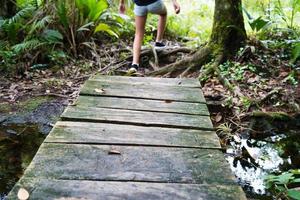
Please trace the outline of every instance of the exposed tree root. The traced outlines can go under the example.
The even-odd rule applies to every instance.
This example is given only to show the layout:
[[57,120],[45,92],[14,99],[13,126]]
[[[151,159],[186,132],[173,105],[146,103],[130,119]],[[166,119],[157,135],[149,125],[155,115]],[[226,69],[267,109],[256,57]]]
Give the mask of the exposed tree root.
[[151,76],[166,75],[164,74],[171,73],[178,71],[183,71],[187,69],[187,68],[191,68],[189,70],[200,67],[204,64],[209,62],[212,57],[212,50],[210,46],[205,46],[192,55],[184,59],[174,63],[170,64],[155,71],[147,73],[146,75]]
[[220,55],[218,55],[212,64],[213,65],[209,65],[204,69],[203,70],[200,76],[200,79],[203,79],[202,78],[210,75],[213,74],[218,77],[218,80],[227,88],[236,96],[240,97],[244,96],[240,91],[239,87],[238,86],[233,84],[225,77],[224,77],[220,71],[219,66],[224,60],[224,55],[222,54]]
[[[193,50],[189,48],[185,47],[179,47],[177,48],[167,48],[163,50],[159,51],[155,51],[159,59],[160,58],[167,57],[167,56],[176,54],[177,53],[191,53]],[[149,48],[147,48],[141,51],[140,57],[149,57],[149,58],[153,56],[153,48],[151,47]],[[131,55],[126,58],[125,59],[125,60],[130,61],[133,59],[133,56]]]

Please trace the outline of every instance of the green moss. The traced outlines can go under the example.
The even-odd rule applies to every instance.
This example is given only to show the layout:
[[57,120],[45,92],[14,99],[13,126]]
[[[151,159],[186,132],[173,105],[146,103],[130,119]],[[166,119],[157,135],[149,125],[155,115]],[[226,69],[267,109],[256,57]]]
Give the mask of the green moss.
[[40,96],[42,97],[37,97],[30,99],[28,99],[25,101],[18,103],[18,107],[21,112],[29,112],[34,110],[40,105],[43,103],[47,102],[53,99],[52,97],[48,97]]
[[24,101],[19,102],[15,103],[1,103],[0,106],[0,112],[3,113],[10,113],[19,112],[23,113],[30,112],[34,110],[40,105],[43,103],[50,101],[54,98],[52,97],[47,97],[41,96],[43,97],[36,97],[27,99]]
[[0,106],[0,113],[7,113],[11,112],[12,108],[12,105],[7,103],[1,103]]

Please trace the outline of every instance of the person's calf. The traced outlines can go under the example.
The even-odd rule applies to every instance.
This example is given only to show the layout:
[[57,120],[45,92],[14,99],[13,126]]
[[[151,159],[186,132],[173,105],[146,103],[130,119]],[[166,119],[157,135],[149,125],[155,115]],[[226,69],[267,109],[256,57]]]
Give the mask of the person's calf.
[[156,42],[161,42],[163,38],[166,26],[167,16],[167,14],[162,14],[164,15],[159,15],[159,19],[158,24],[157,33]]

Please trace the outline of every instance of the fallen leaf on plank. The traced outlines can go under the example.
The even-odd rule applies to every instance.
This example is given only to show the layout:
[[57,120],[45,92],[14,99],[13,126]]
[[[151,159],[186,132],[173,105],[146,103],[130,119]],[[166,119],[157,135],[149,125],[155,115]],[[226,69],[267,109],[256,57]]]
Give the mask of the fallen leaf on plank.
[[121,152],[117,150],[111,150],[107,153],[110,155],[121,155]]
[[170,100],[165,100],[165,103],[172,103],[174,101]]
[[25,189],[24,188],[20,188],[17,195],[19,200],[27,200],[29,197],[29,192]]
[[94,90],[96,93],[103,94],[105,93],[105,90],[101,88],[98,88]]

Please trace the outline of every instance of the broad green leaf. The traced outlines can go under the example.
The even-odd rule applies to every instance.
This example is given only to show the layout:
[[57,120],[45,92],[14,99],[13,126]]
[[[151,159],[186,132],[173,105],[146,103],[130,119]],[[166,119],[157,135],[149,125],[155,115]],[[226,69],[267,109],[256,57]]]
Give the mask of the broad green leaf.
[[254,20],[249,21],[250,27],[251,25],[252,30],[256,31],[260,31],[262,29],[270,23],[270,21],[266,20],[261,17],[258,18]]
[[294,47],[292,51],[292,63],[296,62],[297,59],[300,58],[300,43],[297,43]]
[[94,33],[101,32],[101,31],[106,32],[111,35],[116,37],[117,38],[119,37],[117,33],[116,32],[112,30],[112,27],[106,24],[102,23],[100,23],[95,29]]
[[[90,12],[89,17],[92,21],[97,21],[101,14],[108,8],[108,4],[106,0],[99,0],[98,2],[94,3],[93,4],[94,7],[90,8]],[[91,1],[93,0],[89,0]]]
[[300,178],[297,178],[291,181],[293,183],[300,183]]
[[288,196],[292,198],[292,199],[299,200],[300,200],[300,191],[292,189],[289,189],[287,192]]
[[88,17],[90,10],[90,8],[89,8],[87,3],[86,0],[76,0],[75,3],[76,3],[76,7],[79,9],[80,13],[81,17],[82,16],[86,19]]
[[285,173],[287,174],[283,174],[278,177],[278,179],[279,183],[283,184],[287,184],[294,178],[292,173]]
[[[290,172],[296,175],[300,175],[300,169],[293,169],[295,170],[290,170]],[[300,0],[299,0],[299,4],[300,2]],[[299,44],[300,44],[300,43],[299,42]]]

